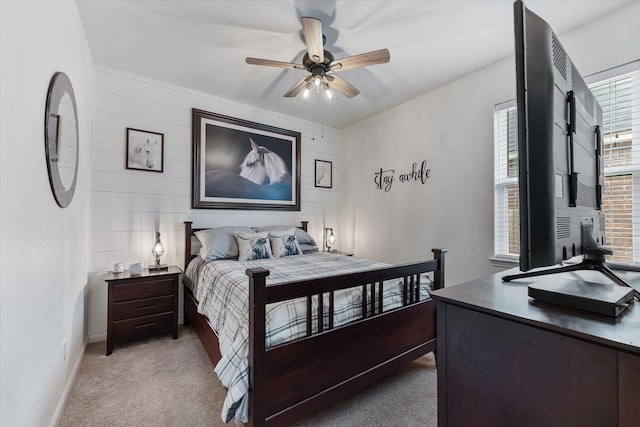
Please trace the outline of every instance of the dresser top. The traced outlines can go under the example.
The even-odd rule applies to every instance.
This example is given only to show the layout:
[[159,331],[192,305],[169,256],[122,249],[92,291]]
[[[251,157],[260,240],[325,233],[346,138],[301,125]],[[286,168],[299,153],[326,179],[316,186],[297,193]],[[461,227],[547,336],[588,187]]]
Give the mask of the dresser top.
[[125,271],[121,273],[117,273],[109,272],[106,276],[104,280],[108,282],[109,281],[134,278],[147,277],[154,277],[158,276],[174,274],[178,274],[182,272],[180,268],[176,266],[168,266],[168,268],[159,270],[150,270],[147,268],[143,269],[141,274],[135,275],[130,274],[129,270],[125,270]]
[[[459,306],[556,332],[638,354],[640,354],[640,302],[636,300],[624,313],[616,318],[538,301],[528,296],[528,284],[538,281],[558,277],[582,280],[599,283],[612,283],[603,275],[594,271],[584,271],[542,276],[503,282],[502,276],[520,273],[517,268],[446,288],[433,291],[432,295],[436,301]],[[640,272],[616,272],[624,279],[633,284],[640,283]]]

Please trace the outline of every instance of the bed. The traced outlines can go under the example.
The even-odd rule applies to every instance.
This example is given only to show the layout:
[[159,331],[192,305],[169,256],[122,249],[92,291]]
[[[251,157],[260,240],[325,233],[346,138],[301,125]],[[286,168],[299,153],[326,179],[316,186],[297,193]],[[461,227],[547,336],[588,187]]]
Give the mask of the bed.
[[[185,296],[185,323],[193,326],[228,392],[222,419],[228,421],[244,409],[247,424],[253,426],[275,426],[288,425],[348,396],[421,356],[436,349],[435,303],[427,291],[444,287],[444,249],[433,249],[433,260],[393,266],[353,258],[347,273],[336,274],[348,257],[322,252],[307,254],[301,257],[288,257],[287,262],[307,262],[311,271],[325,264],[333,274],[318,277],[302,272],[303,267],[298,266],[301,277],[278,273],[283,259],[260,263],[222,260],[209,263],[202,261],[194,248],[195,233],[206,229],[192,228],[192,221],[185,221]],[[236,382],[247,390],[246,396],[230,398],[237,385],[220,371],[229,358],[227,350],[231,341],[225,325],[231,322],[218,315],[225,303],[204,307],[214,291],[192,283],[191,275],[194,268],[232,276],[238,281],[239,269],[245,268],[241,281],[229,286],[245,289],[245,332],[232,333],[246,341],[247,350],[242,365],[247,375]],[[304,318],[296,323],[294,336],[274,339],[273,327],[274,307],[297,304]],[[340,316],[347,304],[351,313],[348,319]],[[307,231],[307,222],[302,222],[302,230]]]

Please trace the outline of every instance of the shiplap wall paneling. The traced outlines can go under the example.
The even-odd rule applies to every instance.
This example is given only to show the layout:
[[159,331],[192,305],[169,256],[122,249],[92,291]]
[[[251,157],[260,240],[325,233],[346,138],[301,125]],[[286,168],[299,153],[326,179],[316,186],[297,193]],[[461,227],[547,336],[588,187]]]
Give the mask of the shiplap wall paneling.
[[[106,333],[106,318],[107,296],[104,278],[115,262],[149,264],[153,262],[151,251],[155,230],[159,231],[166,251],[162,262],[183,266],[183,221],[188,219],[198,226],[297,224],[302,220],[310,221],[310,233],[322,244],[322,228],[336,223],[339,216],[341,184],[341,131],[270,112],[121,71],[97,66],[96,70],[95,117],[92,180],[92,240],[90,285],[89,336],[92,341],[103,339]],[[192,107],[260,123],[301,132],[301,212],[279,211],[211,210],[191,209],[191,160],[192,156],[191,123]],[[164,172],[158,173],[126,169],[126,131],[127,127],[164,133]],[[323,189],[314,187],[314,159],[333,161],[333,189]]]

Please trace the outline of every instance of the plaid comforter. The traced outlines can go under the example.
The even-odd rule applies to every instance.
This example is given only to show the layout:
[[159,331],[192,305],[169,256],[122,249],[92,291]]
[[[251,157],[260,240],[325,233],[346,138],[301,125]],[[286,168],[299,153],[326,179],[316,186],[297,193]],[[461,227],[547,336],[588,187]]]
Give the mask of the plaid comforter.
[[[278,283],[380,268],[388,265],[373,261],[323,252],[304,255],[242,262],[234,260],[219,260],[205,263],[199,258],[194,259],[186,271],[186,282],[199,302],[198,311],[207,317],[211,326],[218,335],[222,358],[215,367],[215,372],[228,391],[223,407],[222,418],[226,423],[234,418],[237,423],[248,422],[248,333],[249,329],[248,314],[248,278],[244,271],[249,268],[269,268],[268,283]],[[272,346],[306,336],[306,297],[267,305],[266,319],[266,347]],[[362,317],[362,288],[358,287],[334,292],[334,328]],[[385,283],[383,299],[384,311],[402,306],[402,283]],[[428,298],[431,281],[427,278],[421,280],[421,300]],[[324,295],[324,324],[328,327],[328,295]],[[317,308],[318,298],[313,298],[313,324],[317,325]]]

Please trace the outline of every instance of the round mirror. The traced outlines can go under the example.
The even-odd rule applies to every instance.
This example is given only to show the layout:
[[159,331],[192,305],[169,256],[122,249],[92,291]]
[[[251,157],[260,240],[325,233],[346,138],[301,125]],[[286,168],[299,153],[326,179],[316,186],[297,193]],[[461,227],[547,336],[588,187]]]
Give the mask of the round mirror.
[[79,145],[78,123],[76,103],[72,86],[67,74],[58,72],[53,75],[48,90],[45,114],[45,150],[50,184],[55,199],[60,207],[67,207],[72,200],[76,184],[78,169]]

